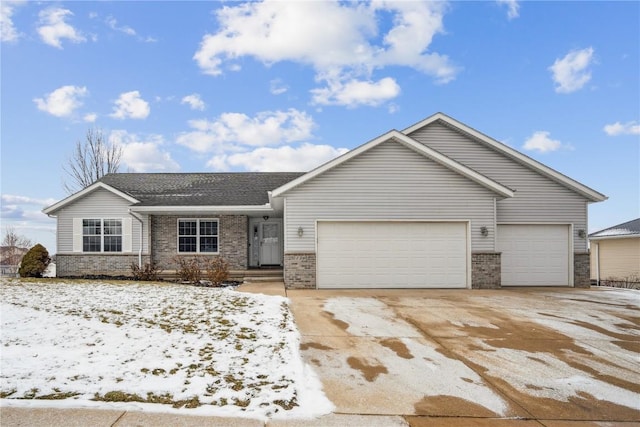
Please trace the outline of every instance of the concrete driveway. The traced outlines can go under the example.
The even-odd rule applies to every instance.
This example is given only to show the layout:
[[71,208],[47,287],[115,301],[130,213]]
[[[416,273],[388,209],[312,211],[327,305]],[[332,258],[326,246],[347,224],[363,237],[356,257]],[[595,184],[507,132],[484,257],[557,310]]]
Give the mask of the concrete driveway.
[[400,415],[412,426],[455,425],[504,425],[541,426],[610,425],[637,425],[640,421],[640,292],[610,288],[578,289],[531,289],[473,290],[430,290],[286,291],[302,338],[302,354],[322,380],[327,396],[335,405],[337,414]]

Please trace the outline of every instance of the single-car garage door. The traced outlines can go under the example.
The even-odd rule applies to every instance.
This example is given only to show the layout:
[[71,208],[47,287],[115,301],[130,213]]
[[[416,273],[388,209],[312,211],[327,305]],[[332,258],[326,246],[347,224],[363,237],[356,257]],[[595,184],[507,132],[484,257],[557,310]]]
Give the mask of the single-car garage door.
[[317,229],[317,288],[467,288],[468,239],[466,222],[361,222],[319,221]]
[[573,283],[570,279],[570,227],[566,225],[498,225],[497,232],[497,251],[501,253],[501,281],[503,286],[569,286]]

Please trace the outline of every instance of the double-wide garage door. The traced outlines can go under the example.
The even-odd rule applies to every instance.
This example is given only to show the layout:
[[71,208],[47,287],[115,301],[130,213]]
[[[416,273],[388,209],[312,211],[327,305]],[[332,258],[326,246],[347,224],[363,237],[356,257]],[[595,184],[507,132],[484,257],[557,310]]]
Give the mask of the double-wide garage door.
[[317,288],[467,288],[468,235],[466,222],[371,222],[319,221],[317,229]]
[[566,225],[498,225],[496,249],[501,253],[501,276],[502,286],[570,286],[572,282],[570,276],[570,227]]

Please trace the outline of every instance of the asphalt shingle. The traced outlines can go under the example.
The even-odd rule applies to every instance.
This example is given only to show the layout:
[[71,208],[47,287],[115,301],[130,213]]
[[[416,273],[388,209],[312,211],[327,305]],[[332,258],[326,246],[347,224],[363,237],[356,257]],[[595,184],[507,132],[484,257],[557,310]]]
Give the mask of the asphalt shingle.
[[640,218],[630,221],[607,228],[590,234],[589,237],[591,238],[604,237],[618,236],[633,235],[640,235]]
[[283,185],[304,174],[303,172],[252,172],[250,173],[120,173],[104,175],[99,181],[127,194],[140,201],[139,206],[248,206],[263,205],[269,202],[268,197],[268,192]]

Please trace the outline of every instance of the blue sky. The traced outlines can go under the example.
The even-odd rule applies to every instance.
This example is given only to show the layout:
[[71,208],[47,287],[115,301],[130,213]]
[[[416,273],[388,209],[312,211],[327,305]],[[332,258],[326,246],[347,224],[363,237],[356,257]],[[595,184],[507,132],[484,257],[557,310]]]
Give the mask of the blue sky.
[[124,153],[121,171],[168,172],[308,170],[391,129],[403,129],[437,112],[442,112],[609,196],[609,201],[590,205],[590,232],[640,216],[640,2],[341,2],[132,2],[34,2],[1,1],[1,161],[2,233],[7,225],[55,253],[55,221],[40,213],[43,207],[65,197],[63,166],[89,128],[100,128],[113,144],[121,144]]

